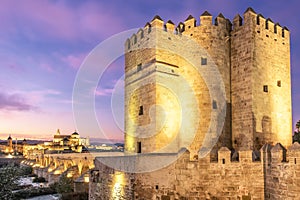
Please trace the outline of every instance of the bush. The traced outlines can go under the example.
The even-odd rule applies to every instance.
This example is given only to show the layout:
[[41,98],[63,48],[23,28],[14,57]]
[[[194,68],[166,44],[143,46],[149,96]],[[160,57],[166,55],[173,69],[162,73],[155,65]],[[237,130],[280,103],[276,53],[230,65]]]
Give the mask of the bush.
[[32,168],[33,167],[27,166],[21,166],[19,170],[19,174],[20,176],[31,175],[33,171]]
[[56,186],[56,191],[61,194],[64,193],[69,193],[73,192],[74,187],[74,183],[72,179],[73,178],[69,178],[65,176],[62,176],[59,180]]
[[0,168],[0,196],[2,200],[10,200],[13,194],[12,195],[12,190],[17,186],[16,182],[18,179],[18,168],[14,166],[8,166]]

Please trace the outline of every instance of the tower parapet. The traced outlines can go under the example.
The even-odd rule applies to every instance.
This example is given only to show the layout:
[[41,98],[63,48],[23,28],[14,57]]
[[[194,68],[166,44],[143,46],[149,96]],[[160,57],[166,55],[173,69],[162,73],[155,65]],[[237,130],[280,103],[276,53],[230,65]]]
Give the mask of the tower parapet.
[[152,33],[150,32],[154,29],[159,29],[164,30],[171,33],[174,33],[175,35],[180,34],[186,31],[190,30],[194,30],[193,28],[201,27],[202,26],[211,26],[220,27],[226,31],[230,31],[231,29],[232,24],[231,24],[230,20],[225,18],[221,12],[214,20],[215,23],[211,23],[213,22],[213,17],[209,12],[205,11],[200,17],[200,23],[201,24],[197,25],[197,20],[191,15],[190,14],[184,22],[180,22],[177,26],[170,20],[169,19],[166,23],[160,16],[157,15],[149,22],[146,23],[143,29],[139,29],[139,31],[130,38],[127,39],[125,43],[125,50],[129,50],[130,49],[137,43],[147,34]]

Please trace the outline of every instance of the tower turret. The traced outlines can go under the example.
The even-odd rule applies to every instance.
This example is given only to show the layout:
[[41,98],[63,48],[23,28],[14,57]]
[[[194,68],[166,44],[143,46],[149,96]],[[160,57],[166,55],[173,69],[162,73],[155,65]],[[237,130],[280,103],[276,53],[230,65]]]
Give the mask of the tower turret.
[[12,153],[13,151],[13,141],[11,136],[10,134],[7,140],[7,149],[9,153]]

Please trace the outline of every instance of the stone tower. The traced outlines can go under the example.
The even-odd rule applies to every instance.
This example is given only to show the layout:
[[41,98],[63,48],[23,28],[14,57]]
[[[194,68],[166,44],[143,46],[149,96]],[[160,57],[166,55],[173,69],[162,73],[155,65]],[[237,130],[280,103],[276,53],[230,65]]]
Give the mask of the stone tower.
[[259,150],[263,144],[268,143],[275,144],[279,142],[285,146],[291,146],[292,140],[291,90],[290,67],[290,34],[287,28],[281,27],[278,23],[274,24],[271,19],[265,19],[262,15],[258,14],[252,9],[248,8],[244,14],[244,21],[238,14],[233,21],[233,29],[231,33],[231,89],[232,97],[232,133],[233,147],[238,149],[241,148],[247,148]]
[[[207,12],[202,13],[198,26],[195,17],[190,16],[176,27],[170,20],[165,23],[159,16],[155,16],[152,21],[126,41],[125,48],[125,151],[129,153],[176,152],[182,147],[186,147],[191,153],[191,158],[196,158],[199,150],[204,144],[206,135],[219,139],[214,149],[225,146],[231,149],[260,149],[263,144],[280,142],[288,147],[291,143],[292,126],[291,121],[291,111],[289,31],[278,24],[274,24],[270,19],[265,19],[250,8],[244,13],[244,21],[239,15],[234,18],[233,24],[220,13],[213,22],[213,17]],[[215,131],[210,126],[216,111],[222,107],[222,103],[212,98],[209,88],[213,88],[223,83],[225,97],[226,113],[220,136],[216,138]],[[213,84],[207,82],[204,76],[195,69],[193,60],[198,60],[201,69],[208,70],[211,62],[215,64],[222,80],[216,80],[212,77]],[[200,46],[201,50],[190,44],[189,40]]]
[[9,153],[13,152],[13,142],[11,136],[10,134],[7,140],[7,148]]

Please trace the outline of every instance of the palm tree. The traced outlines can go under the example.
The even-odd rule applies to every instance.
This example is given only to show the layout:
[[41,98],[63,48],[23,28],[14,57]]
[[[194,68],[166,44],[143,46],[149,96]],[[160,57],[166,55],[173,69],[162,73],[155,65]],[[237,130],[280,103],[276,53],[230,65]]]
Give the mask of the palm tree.
[[300,132],[300,119],[296,124],[296,128],[298,133]]
[[296,130],[294,132],[293,139],[293,143],[296,142],[300,143],[300,119],[296,124]]

